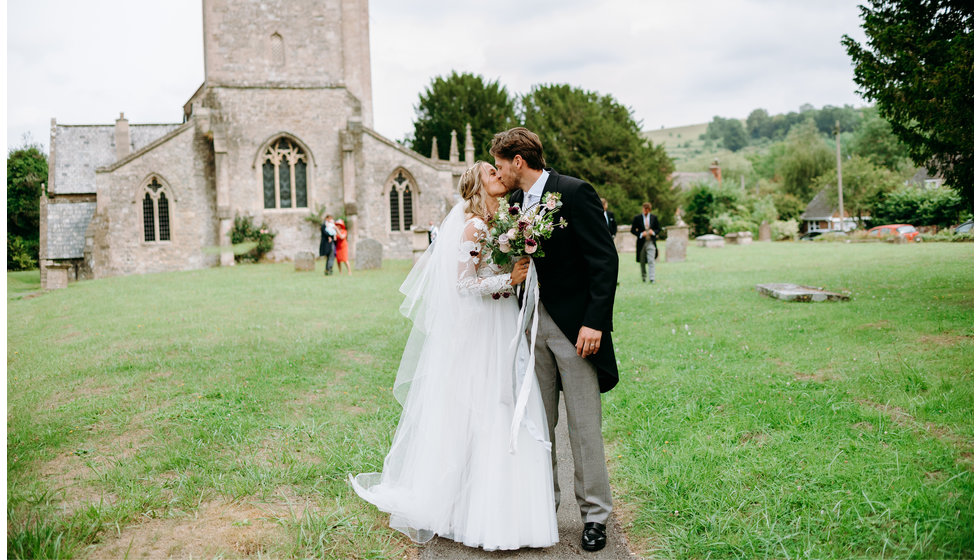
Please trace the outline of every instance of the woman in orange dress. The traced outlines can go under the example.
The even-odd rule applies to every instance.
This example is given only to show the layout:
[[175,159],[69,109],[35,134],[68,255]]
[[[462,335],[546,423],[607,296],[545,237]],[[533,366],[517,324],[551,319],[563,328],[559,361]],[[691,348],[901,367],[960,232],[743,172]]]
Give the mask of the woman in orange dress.
[[336,259],[338,271],[342,273],[343,268],[343,264],[347,264],[348,275],[352,275],[348,257],[347,230],[344,221],[341,219],[337,219],[335,223],[337,229],[336,248]]

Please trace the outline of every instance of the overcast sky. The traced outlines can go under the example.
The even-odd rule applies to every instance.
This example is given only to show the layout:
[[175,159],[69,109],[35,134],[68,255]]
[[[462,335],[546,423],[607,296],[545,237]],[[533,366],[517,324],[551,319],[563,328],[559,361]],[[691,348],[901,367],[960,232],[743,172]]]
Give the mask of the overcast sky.
[[[759,106],[772,114],[797,110],[800,105],[868,105],[855,92],[850,61],[839,41],[844,34],[863,39],[857,0],[500,0],[496,3],[453,0],[370,0],[370,27],[375,129],[394,140],[412,133],[413,106],[432,78],[452,71],[471,72],[502,83],[512,95],[527,93],[534,84],[565,83],[610,95],[633,110],[645,129],[703,123],[715,116],[742,118]],[[7,6],[7,144],[22,145],[25,135],[47,147],[51,117],[65,124],[110,124],[124,110],[131,123],[181,122],[183,104],[203,81],[201,0],[13,0]]]

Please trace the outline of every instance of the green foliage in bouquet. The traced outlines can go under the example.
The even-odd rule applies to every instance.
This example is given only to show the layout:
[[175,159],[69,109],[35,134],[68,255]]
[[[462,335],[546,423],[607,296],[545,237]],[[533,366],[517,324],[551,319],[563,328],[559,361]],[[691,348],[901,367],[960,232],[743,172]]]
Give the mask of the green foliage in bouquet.
[[501,198],[498,210],[492,221],[488,243],[491,248],[491,260],[499,266],[504,266],[521,257],[544,257],[544,252],[540,241],[550,238],[555,226],[562,228],[568,224],[562,217],[556,224],[555,216],[562,204],[560,193],[547,193],[540,203],[522,211],[519,205],[509,205],[505,199]]

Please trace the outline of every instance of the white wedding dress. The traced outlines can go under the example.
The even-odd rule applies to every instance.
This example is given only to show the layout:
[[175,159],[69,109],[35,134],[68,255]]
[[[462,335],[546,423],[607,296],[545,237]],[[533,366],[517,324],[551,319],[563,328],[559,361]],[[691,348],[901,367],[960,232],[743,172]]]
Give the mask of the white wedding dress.
[[[476,218],[465,220],[460,202],[441,225],[439,237],[413,269],[401,289],[407,296],[401,310],[414,322],[395,384],[395,396],[403,404],[403,411],[381,473],[364,473],[350,479],[354,489],[362,498],[391,514],[390,525],[422,544],[437,535],[486,550],[548,547],[558,542],[550,447],[540,393],[532,370],[529,377],[522,376],[521,353],[527,354],[527,340],[519,334],[519,311],[509,273],[489,261],[486,223]],[[521,385],[528,396],[526,408],[515,421],[515,405]]]

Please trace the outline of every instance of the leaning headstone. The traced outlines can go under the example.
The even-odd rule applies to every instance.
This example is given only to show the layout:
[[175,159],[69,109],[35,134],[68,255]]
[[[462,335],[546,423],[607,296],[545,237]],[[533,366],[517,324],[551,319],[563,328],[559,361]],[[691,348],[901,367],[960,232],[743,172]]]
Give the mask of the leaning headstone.
[[683,262],[686,258],[686,249],[688,244],[689,228],[685,225],[676,225],[674,226],[667,226],[666,254],[665,258],[666,262]]
[[379,241],[369,238],[358,240],[356,247],[355,267],[359,270],[370,269],[380,269],[382,265],[383,247]]
[[759,226],[759,236],[758,241],[763,242],[771,242],[771,226],[767,221],[763,221]]
[[313,271],[314,267],[315,257],[313,253],[309,251],[299,251],[294,257],[294,267],[295,271]]
[[748,231],[742,231],[736,233],[736,245],[746,245],[751,244],[753,240],[752,233]]
[[721,248],[724,244],[724,238],[714,234],[705,234],[694,239],[699,247],[716,248]]

